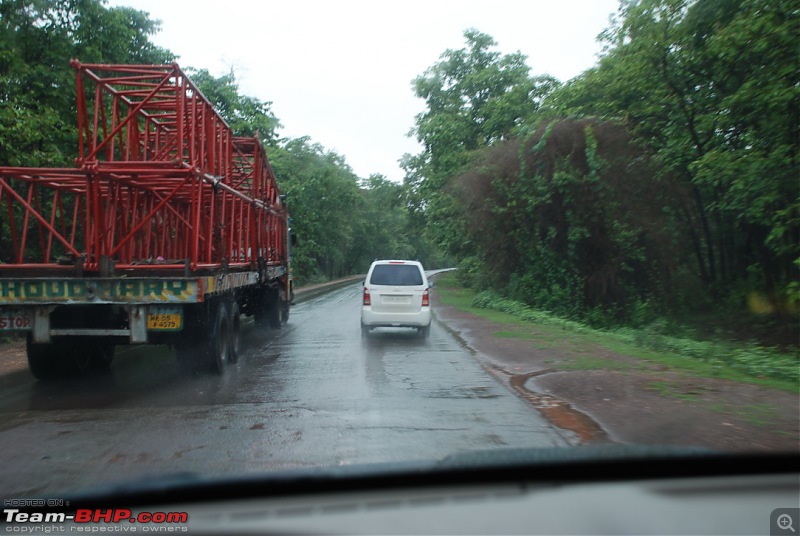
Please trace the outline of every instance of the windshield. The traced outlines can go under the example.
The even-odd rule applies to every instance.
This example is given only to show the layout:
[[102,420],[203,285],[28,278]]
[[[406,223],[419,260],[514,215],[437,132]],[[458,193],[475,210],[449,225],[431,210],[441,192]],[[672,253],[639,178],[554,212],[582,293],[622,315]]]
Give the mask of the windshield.
[[418,286],[423,284],[423,274],[417,266],[413,265],[389,265],[376,265],[373,270],[369,280],[369,284],[376,285],[413,286]]
[[[0,496],[54,498],[108,484],[191,475],[213,479],[375,463],[428,462],[517,449],[569,451],[587,446],[699,448],[722,452],[798,452],[800,445],[798,314],[800,303],[800,102],[796,3],[785,0],[569,0],[557,2],[230,2],[130,0],[18,1],[0,3]],[[423,265],[377,264],[368,284],[425,287],[401,292],[368,288],[366,275],[375,259],[414,259]]]

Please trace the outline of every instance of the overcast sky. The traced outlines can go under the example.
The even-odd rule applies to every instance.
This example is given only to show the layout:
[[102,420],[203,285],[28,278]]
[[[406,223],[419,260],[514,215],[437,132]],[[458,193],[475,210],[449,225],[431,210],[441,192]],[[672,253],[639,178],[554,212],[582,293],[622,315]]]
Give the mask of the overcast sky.
[[272,110],[284,126],[278,134],[285,137],[306,136],[343,156],[360,178],[379,173],[399,182],[404,176],[397,162],[404,153],[418,153],[421,147],[407,135],[414,123],[414,116],[424,110],[424,102],[413,95],[410,82],[434,63],[445,50],[464,47],[463,30],[473,27],[492,36],[503,54],[520,51],[527,56],[532,75],[549,74],[565,82],[595,64],[600,47],[595,38],[608,24],[609,15],[617,10],[618,0],[423,0],[404,0],[400,2],[353,0],[282,0],[110,0],[109,5],[127,5],[150,13],[151,18],[161,20],[161,32],[151,40],[178,55],[181,67],[208,69],[215,77],[234,69],[241,93],[272,102]]

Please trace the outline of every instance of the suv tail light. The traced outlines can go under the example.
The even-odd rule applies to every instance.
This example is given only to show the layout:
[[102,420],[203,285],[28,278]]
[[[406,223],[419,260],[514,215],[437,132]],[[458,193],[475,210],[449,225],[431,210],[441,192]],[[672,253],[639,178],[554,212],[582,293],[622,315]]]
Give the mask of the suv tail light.
[[425,307],[430,306],[429,299],[429,290],[430,289],[426,288],[423,293],[422,298],[422,306]]
[[363,305],[366,306],[370,306],[371,304],[371,299],[369,291],[367,287],[364,287],[363,296]]

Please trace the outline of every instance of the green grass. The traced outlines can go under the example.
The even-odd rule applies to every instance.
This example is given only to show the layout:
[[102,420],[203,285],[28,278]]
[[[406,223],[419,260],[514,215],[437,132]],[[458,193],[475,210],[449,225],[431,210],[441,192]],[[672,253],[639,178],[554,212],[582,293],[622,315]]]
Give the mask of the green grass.
[[[481,293],[462,287],[453,273],[438,275],[437,291],[443,302],[502,326],[495,335],[501,337],[534,340],[538,343],[546,342],[553,348],[562,348],[574,354],[576,348],[597,346],[622,355],[657,363],[671,369],[688,372],[696,376],[727,379],[754,384],[795,393],[799,391],[800,367],[799,355],[781,353],[774,349],[758,347],[752,344],[693,340],[662,335],[655,329],[620,329],[612,331],[601,331],[572,320],[562,319],[486,292]],[[575,367],[610,369],[612,360],[596,359],[592,361],[585,360]]]
[[580,356],[573,359],[558,364],[559,368],[566,370],[612,370],[619,371],[642,370],[647,368],[645,365],[632,362],[604,358]]

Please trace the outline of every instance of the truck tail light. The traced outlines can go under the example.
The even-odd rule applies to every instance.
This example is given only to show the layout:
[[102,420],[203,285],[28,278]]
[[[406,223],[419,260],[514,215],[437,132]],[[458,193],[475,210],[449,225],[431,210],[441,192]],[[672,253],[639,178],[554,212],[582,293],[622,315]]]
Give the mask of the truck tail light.
[[364,287],[363,296],[363,305],[366,306],[370,306],[371,304],[371,299],[369,291],[367,287]]
[[423,307],[430,306],[429,299],[429,290],[430,289],[426,288],[423,293],[422,298],[422,305]]

